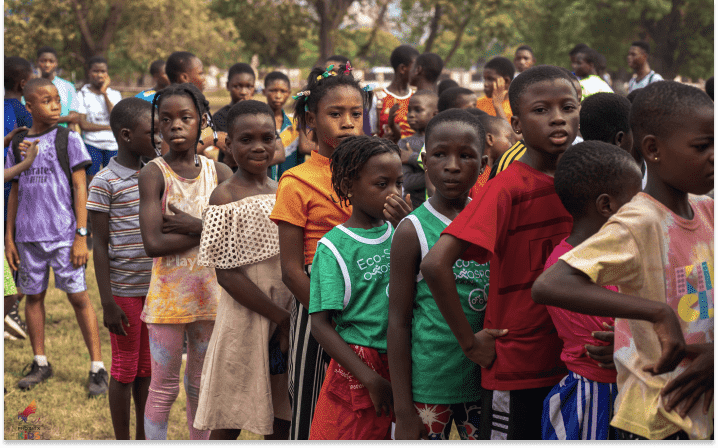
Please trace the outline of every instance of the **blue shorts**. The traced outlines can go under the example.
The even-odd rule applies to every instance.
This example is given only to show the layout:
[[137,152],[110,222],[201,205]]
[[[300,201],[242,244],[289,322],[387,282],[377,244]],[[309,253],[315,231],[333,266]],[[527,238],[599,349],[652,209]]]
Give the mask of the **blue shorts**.
[[615,429],[609,425],[614,415],[614,404],[617,394],[617,383],[603,383],[587,379],[573,372],[569,371],[568,375],[561,380],[550,392],[544,401],[544,408],[542,418],[542,440],[616,440]]
[[64,242],[48,242],[16,243],[20,259],[18,288],[21,293],[29,295],[39,294],[47,290],[49,279],[49,271],[52,266],[55,277],[55,287],[68,293],[78,293],[86,290],[85,273],[84,265],[75,269],[70,260],[72,243]]
[[117,155],[117,150],[104,150],[90,145],[86,143],[84,143],[90,155],[92,161],[92,165],[87,166],[86,171],[86,175],[93,176],[99,172],[102,168],[107,166],[111,158]]

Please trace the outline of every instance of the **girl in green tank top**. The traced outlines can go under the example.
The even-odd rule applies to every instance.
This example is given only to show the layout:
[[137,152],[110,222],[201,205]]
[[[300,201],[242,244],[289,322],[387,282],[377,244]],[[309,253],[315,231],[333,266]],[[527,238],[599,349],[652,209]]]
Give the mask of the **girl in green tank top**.
[[[485,133],[477,117],[463,110],[451,109],[438,114],[430,121],[426,130],[426,153],[422,156],[425,169],[436,190],[432,197],[404,219],[396,230],[391,249],[389,300],[388,353],[396,416],[395,439],[448,439],[452,421],[456,422],[460,437],[464,439],[476,439],[479,420],[480,367],[466,357],[443,317],[419,270],[421,262],[444,230],[469,202],[468,193],[486,167],[488,157],[484,155]],[[493,330],[482,330],[489,285],[489,265],[459,259],[454,266],[454,276],[463,311],[467,317],[474,333],[491,338]]]
[[312,266],[309,309],[314,337],[332,358],[318,399],[310,432],[310,440],[349,440],[390,439],[393,416],[391,388],[386,351],[386,335],[388,302],[387,291],[389,279],[389,252],[393,230],[385,204],[389,198],[400,198],[403,177],[399,149],[393,142],[375,137],[347,137],[337,147],[331,159],[332,185],[340,201],[351,202],[353,215],[344,223],[330,230],[318,243]]

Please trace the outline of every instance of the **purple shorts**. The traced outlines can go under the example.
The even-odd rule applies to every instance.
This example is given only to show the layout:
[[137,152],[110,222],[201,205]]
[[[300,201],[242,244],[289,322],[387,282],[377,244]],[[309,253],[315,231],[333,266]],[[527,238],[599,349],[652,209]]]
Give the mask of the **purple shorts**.
[[74,268],[70,260],[72,242],[48,242],[16,243],[20,259],[18,288],[23,294],[32,295],[39,294],[48,289],[49,272],[51,266],[55,276],[55,287],[68,293],[78,293],[86,290],[85,273],[85,267]]

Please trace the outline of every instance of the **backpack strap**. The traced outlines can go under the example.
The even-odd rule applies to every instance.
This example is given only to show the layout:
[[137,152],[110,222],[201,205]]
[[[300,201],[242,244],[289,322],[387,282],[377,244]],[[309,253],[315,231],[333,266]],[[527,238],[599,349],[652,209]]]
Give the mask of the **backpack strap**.
[[75,214],[74,205],[74,187],[72,179],[72,173],[70,165],[70,161],[68,151],[68,143],[70,130],[68,128],[56,125],[57,129],[55,140],[55,148],[60,166],[67,178],[70,188],[72,213]]
[[19,145],[24,139],[28,132],[29,131],[23,131],[15,134],[12,139],[11,142],[15,163],[18,164],[21,160]]

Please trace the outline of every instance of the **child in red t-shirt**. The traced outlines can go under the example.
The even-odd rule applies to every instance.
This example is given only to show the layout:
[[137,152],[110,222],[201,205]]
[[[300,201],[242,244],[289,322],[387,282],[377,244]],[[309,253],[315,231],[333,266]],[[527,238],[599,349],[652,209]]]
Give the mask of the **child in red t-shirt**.
[[[513,130],[523,134],[527,152],[520,159],[487,184],[446,229],[421,263],[421,271],[443,315],[466,355],[482,367],[482,415],[479,439],[540,439],[543,400],[551,389],[567,372],[560,356],[562,344],[545,306],[538,306],[531,300],[531,285],[541,272],[550,253],[570,232],[573,221],[555,193],[552,177],[559,157],[572,143],[578,130],[579,100],[568,75],[558,67],[538,66],[526,71],[510,85],[509,96],[514,115],[511,119]],[[491,284],[483,328],[509,330],[506,334],[497,338],[481,333],[474,335],[460,304],[452,268],[458,258],[491,264]]]

